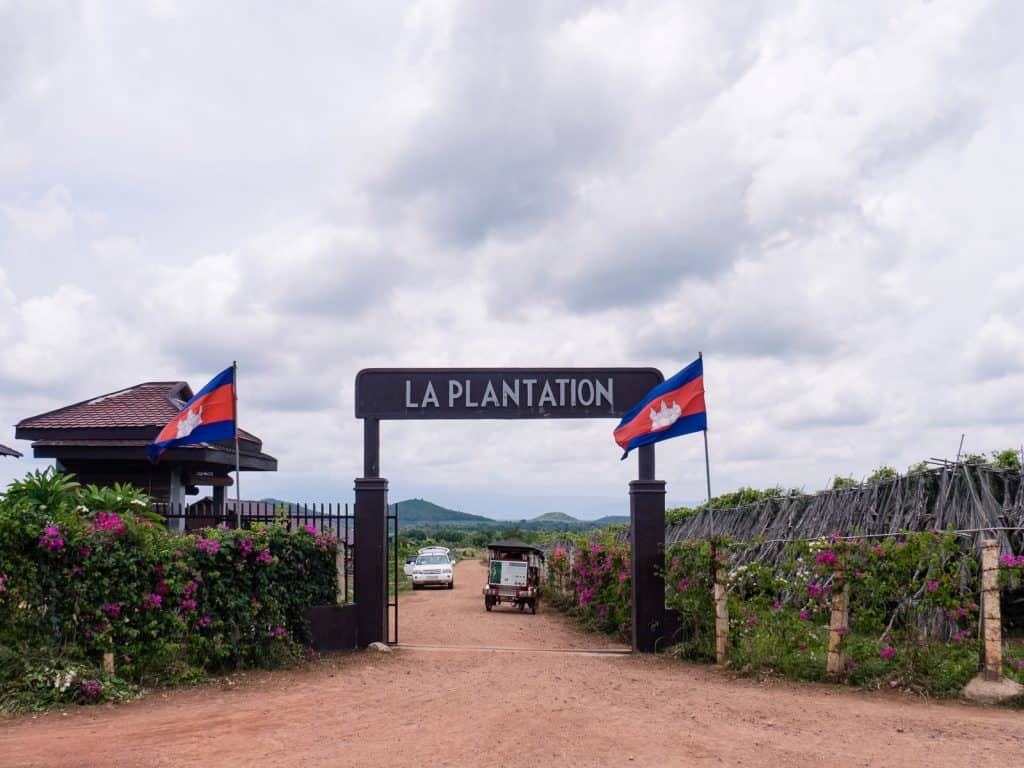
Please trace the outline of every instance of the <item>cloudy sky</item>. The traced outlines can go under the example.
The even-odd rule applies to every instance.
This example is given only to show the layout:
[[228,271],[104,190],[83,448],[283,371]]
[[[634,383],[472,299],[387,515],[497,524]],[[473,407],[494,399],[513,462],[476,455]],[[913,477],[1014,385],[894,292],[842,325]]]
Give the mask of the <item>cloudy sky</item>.
[[[146,380],[186,379],[197,388],[237,358],[242,422],[281,463],[277,475],[243,477],[243,495],[346,501],[361,467],[361,425],[352,417],[355,372],[367,366],[655,365],[670,375],[704,351],[714,491],[773,484],[822,488],[838,473],[863,477],[882,463],[902,468],[923,457],[954,455],[962,432],[966,449],[981,452],[1024,442],[1024,48],[1024,6],[1016,2],[509,2],[321,3],[182,2],[86,3],[0,0],[0,424]],[[418,495],[464,510],[513,518],[558,510],[585,516],[625,512],[636,460],[620,462],[609,422],[483,422],[384,423],[381,465],[395,500]],[[658,446],[658,476],[668,482],[670,504],[701,499],[704,492],[703,441],[690,435]],[[22,474],[37,462],[0,459],[0,483]],[[0,441],[28,452],[7,425]]]

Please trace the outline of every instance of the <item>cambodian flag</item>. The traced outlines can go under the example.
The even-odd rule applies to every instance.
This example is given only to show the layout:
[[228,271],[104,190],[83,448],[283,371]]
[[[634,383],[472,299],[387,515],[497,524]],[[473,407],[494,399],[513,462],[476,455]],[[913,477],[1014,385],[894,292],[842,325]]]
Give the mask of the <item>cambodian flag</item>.
[[614,432],[614,439],[625,452],[621,458],[625,459],[633,448],[685,434],[706,430],[707,424],[704,396],[702,360],[699,358],[685,368],[653,389],[635,406],[625,414]]
[[180,412],[166,425],[147,449],[147,455],[155,464],[166,449],[183,445],[232,439],[236,436],[235,366],[221,372],[183,406]]

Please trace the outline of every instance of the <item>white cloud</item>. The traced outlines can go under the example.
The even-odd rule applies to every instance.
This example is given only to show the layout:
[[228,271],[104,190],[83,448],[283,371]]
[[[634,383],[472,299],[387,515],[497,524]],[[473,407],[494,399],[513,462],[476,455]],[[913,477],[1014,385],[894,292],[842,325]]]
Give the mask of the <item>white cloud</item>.
[[46,242],[71,233],[74,227],[71,195],[63,186],[57,186],[50,189],[43,198],[31,205],[22,207],[11,205],[0,208],[9,225],[13,230],[16,238],[34,241]]
[[[0,8],[0,412],[6,422],[145,379],[188,378],[196,387],[235,358],[240,362],[243,420],[282,461],[280,474],[247,480],[252,493],[347,494],[361,467],[361,428],[352,416],[352,381],[361,366],[658,365],[668,374],[705,352],[715,488],[776,484],[817,487],[836,474],[865,475],[881,463],[906,464],[953,449],[964,431],[980,450],[1018,444],[1024,415],[1016,404],[1024,364],[1021,196],[1024,62],[1015,33],[1023,13],[1013,2],[876,3],[851,9],[810,3],[601,5],[584,2],[500,9],[453,1],[322,7],[302,13],[161,1],[114,11],[102,5]],[[382,464],[399,489],[460,493],[462,485],[510,498],[530,493],[624,501],[632,462],[618,462],[609,424],[483,424],[385,424]],[[696,437],[659,446],[659,467],[677,501],[703,496],[702,446]]]

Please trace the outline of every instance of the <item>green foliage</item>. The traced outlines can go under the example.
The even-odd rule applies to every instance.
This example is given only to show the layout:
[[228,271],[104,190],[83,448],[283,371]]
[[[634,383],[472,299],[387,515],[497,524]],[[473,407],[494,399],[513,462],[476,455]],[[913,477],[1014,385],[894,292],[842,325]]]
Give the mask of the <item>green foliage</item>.
[[992,465],[1000,469],[1019,471],[1021,470],[1021,453],[1016,449],[1011,448],[992,452]]
[[[59,702],[112,700],[127,694],[132,685],[173,683],[209,672],[244,666],[276,666],[293,660],[308,631],[302,615],[308,606],[335,602],[337,541],[310,528],[291,533],[279,524],[247,530],[208,529],[194,535],[174,534],[152,519],[145,496],[128,486],[82,488],[68,476],[47,470],[13,483],[0,501],[0,694],[0,707],[13,708],[43,706]],[[103,675],[99,670],[104,653],[114,653],[116,677]]]
[[[783,489],[780,485],[763,489],[756,489],[748,487],[742,487],[736,490],[713,497],[711,503],[713,510],[730,509],[756,504],[769,500],[802,493],[801,489]],[[707,509],[707,502],[694,508],[686,507],[671,508],[666,511],[666,521],[668,525],[677,524]]]
[[897,477],[897,471],[892,466],[884,465],[873,471],[868,477],[866,482],[870,483],[874,483],[893,479]]
[[710,542],[688,541],[672,549],[667,557],[666,580],[666,605],[676,611],[682,620],[684,641],[673,648],[672,653],[679,657],[697,661],[711,662],[715,660],[714,607],[712,592],[714,580],[714,560]]
[[835,476],[831,485],[830,490],[837,490],[845,488],[854,487],[858,485],[858,482],[851,476],[840,476]]

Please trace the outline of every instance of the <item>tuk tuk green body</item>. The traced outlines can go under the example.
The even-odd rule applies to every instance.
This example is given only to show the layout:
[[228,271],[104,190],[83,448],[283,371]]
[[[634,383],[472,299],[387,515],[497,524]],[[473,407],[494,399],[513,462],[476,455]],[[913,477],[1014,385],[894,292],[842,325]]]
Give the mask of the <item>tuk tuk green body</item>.
[[539,605],[541,572],[544,561],[544,554],[539,548],[517,541],[500,541],[488,545],[488,583],[483,589],[485,609],[490,612],[494,606],[504,603],[512,605],[521,611],[528,607],[535,614]]

